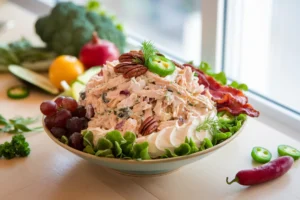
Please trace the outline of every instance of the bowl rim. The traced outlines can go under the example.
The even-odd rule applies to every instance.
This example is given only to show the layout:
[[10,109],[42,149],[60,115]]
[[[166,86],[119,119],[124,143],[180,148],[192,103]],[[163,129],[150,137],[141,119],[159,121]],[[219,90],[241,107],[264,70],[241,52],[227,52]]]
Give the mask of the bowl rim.
[[187,160],[191,158],[193,158],[209,153],[218,149],[224,146],[234,140],[241,133],[245,126],[248,120],[248,116],[246,119],[243,123],[239,130],[228,139],[208,149],[187,155],[168,158],[153,159],[147,160],[126,159],[114,158],[99,157],[73,148],[61,142],[56,138],[54,137],[50,131],[46,126],[44,120],[45,116],[43,114],[42,120],[42,124],[45,131],[50,138],[57,144],[67,150],[82,157],[87,157],[91,159],[96,160],[113,163],[134,164],[150,164],[161,163],[174,162],[182,160]]

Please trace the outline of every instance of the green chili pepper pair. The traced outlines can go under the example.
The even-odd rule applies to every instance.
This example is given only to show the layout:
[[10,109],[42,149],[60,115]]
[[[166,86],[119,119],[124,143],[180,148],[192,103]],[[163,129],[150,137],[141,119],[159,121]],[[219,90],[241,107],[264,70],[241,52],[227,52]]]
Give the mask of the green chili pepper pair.
[[[259,163],[266,163],[270,161],[272,157],[272,155],[268,149],[261,147],[254,147],[252,150],[251,155],[253,159],[254,160]],[[279,145],[277,151],[278,149],[278,154],[281,156],[290,156],[294,158],[294,160],[298,160],[296,159],[300,158],[300,151],[293,147],[286,145]]]

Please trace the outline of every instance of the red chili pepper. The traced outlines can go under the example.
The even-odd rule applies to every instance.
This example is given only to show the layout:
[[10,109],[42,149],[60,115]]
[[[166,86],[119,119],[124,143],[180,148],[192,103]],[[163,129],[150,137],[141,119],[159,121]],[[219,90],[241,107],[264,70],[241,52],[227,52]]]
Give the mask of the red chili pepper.
[[253,185],[269,181],[277,178],[281,176],[287,172],[292,166],[294,162],[293,158],[289,156],[284,156],[276,159],[268,163],[253,169],[246,170],[242,170],[237,173],[235,179],[229,182],[227,176],[226,180],[227,184],[232,184],[233,182],[237,182],[242,185]]

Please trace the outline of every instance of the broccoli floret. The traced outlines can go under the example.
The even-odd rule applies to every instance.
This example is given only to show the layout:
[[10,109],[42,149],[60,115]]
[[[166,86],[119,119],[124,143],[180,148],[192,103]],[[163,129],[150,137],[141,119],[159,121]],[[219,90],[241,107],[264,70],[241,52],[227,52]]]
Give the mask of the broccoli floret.
[[25,157],[29,155],[30,154],[30,150],[28,142],[26,142],[25,137],[22,135],[21,134],[13,136],[11,143],[14,148],[15,153],[21,157]]
[[2,153],[1,151],[3,157],[5,157],[7,159],[11,159],[15,157],[16,157],[16,155],[13,145],[9,142],[4,142],[6,143],[2,144],[2,151],[1,149]]
[[82,46],[91,40],[93,32],[96,31],[101,39],[108,40],[114,43],[122,54],[125,46],[125,36],[123,32],[117,27],[109,17],[101,15],[95,12],[87,11],[83,6],[78,6],[71,2],[61,2],[54,7],[49,15],[38,19],[35,25],[36,32],[47,45],[48,48],[53,50],[59,54],[66,54],[78,56],[79,53]]

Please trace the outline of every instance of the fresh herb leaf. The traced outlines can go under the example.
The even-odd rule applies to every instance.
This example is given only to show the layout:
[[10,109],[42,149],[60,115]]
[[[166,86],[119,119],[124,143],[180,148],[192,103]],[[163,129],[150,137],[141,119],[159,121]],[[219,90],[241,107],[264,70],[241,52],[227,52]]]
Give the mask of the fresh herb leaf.
[[30,128],[25,125],[27,125],[31,124],[37,121],[37,118],[32,118],[28,117],[28,118],[21,117],[17,117],[10,119],[5,119],[1,114],[0,116],[0,125],[4,125],[2,126],[4,127],[0,128],[0,132],[12,133],[13,134],[27,132],[39,131],[42,130],[42,127],[40,127]]
[[15,117],[15,118],[8,120],[11,122],[9,123],[15,124],[17,123],[27,125],[31,124],[37,121],[39,119],[37,118],[26,117],[28,118],[21,117]]
[[213,135],[219,132],[219,121],[213,118],[207,117],[201,124],[197,126],[196,131],[206,130],[212,135]]
[[110,149],[114,146],[113,145],[111,141],[103,137],[104,138],[100,138],[97,143],[96,148],[97,150],[101,150]]
[[11,142],[5,142],[4,144],[0,144],[0,159],[2,156],[7,159],[11,159],[18,156],[21,157],[25,157],[29,155],[30,154],[30,150],[29,145],[24,136],[20,134],[13,136]]
[[0,125],[5,125],[9,124],[9,123],[0,113]]
[[151,56],[156,55],[156,54],[158,51],[155,47],[152,41],[145,41],[143,42],[142,43],[142,47],[141,49],[144,55],[145,62],[147,62]]

